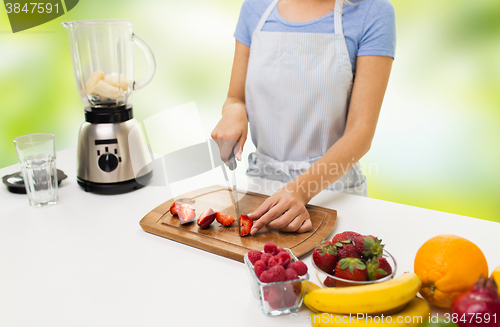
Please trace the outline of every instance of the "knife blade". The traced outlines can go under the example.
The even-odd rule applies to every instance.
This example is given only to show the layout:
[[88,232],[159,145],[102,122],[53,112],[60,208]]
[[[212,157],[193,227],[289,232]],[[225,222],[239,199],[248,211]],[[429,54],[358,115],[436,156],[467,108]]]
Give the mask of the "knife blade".
[[235,170],[237,166],[237,163],[234,154],[234,149],[233,151],[230,158],[228,162],[228,166],[229,168],[232,172],[232,183],[231,196],[233,204],[235,209],[236,215],[236,221],[238,225],[239,234],[241,234],[240,215],[238,193],[236,182],[236,175]]

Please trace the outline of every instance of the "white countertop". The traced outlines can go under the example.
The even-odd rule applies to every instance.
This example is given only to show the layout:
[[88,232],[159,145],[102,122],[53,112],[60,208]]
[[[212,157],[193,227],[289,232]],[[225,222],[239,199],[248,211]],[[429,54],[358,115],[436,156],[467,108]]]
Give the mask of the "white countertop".
[[[303,325],[290,316],[268,317],[263,314],[250,289],[244,264],[144,232],[138,222],[154,208],[172,197],[172,193],[165,187],[149,186],[127,194],[107,196],[84,192],[76,183],[76,148],[58,151],[57,166],[69,176],[59,187],[59,202],[54,206],[43,208],[30,208],[26,195],[12,194],[2,185],[0,191],[0,325],[4,327],[89,327],[205,326],[252,326]],[[373,199],[325,191],[312,200],[310,203],[338,210],[338,220],[332,234],[346,230],[375,235],[383,239],[387,249],[396,258],[398,266],[397,275],[413,270],[413,261],[418,248],[430,237],[444,233],[455,234],[469,239],[480,247],[488,260],[490,271],[500,263],[500,256],[495,252],[500,246],[500,224],[492,222]],[[278,184],[239,175],[238,184],[247,186],[249,190],[270,194]],[[211,181],[207,178],[200,184],[188,181],[179,187],[194,190]],[[19,170],[19,165],[0,169],[0,177]],[[308,255],[302,258],[309,265],[312,282],[318,283]],[[306,317],[311,311],[303,307],[297,315]]]

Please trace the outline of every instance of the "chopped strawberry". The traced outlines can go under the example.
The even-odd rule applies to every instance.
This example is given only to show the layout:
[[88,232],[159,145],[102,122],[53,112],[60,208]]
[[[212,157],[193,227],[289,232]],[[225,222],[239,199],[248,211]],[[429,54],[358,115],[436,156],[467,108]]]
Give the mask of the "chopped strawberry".
[[351,231],[344,231],[346,232],[339,233],[334,236],[332,240],[332,243],[335,244],[340,241],[349,241],[347,240],[353,241],[356,236],[360,236],[361,234]]
[[[255,265],[255,262],[261,259],[263,253],[259,251],[255,250],[250,250],[247,254],[248,258],[253,265]],[[267,265],[267,262],[266,263]]]
[[338,260],[337,249],[332,242],[328,241],[324,241],[318,245],[315,249],[313,253],[313,260],[317,267],[323,271],[330,274],[333,273]]
[[368,279],[370,280],[374,280],[383,278],[392,273],[392,268],[386,259],[382,257],[373,257],[368,261],[367,266],[367,271]]
[[285,269],[286,278],[285,280],[287,281],[292,280],[300,278],[299,277],[297,273],[294,269],[290,268],[286,268],[288,269]]
[[272,255],[275,255],[275,252],[279,252],[279,251],[276,244],[272,242],[267,242],[264,246],[264,253],[268,253]]
[[197,221],[198,226],[200,226],[200,228],[208,228],[211,223],[215,220],[216,215],[214,211],[210,208],[209,208],[200,215]]
[[178,215],[178,211],[181,205],[182,204],[180,204],[176,202],[175,202],[171,205],[170,209],[170,213],[173,215]]
[[216,220],[221,224],[226,227],[230,226],[231,224],[235,222],[235,219],[229,215],[220,212],[216,212]]
[[347,243],[338,242],[335,246],[337,249],[338,259],[340,260],[346,258],[360,258],[360,257],[355,248],[353,244]]
[[295,270],[299,276],[305,275],[307,273],[308,269],[307,265],[303,262],[301,261],[297,261],[291,264],[291,268]]
[[[367,276],[366,265],[361,259],[357,258],[344,258],[339,261],[335,270],[335,277],[355,281],[367,281]],[[349,286],[353,284],[345,282],[337,281],[337,287]]]
[[245,236],[250,235],[250,232],[253,225],[253,220],[249,218],[248,217],[247,215],[243,214],[241,214],[240,219],[240,235],[241,237]]
[[364,258],[368,259],[374,256],[382,256],[384,246],[385,245],[381,244],[381,240],[374,236],[369,235],[367,236],[358,236],[353,240],[357,253]]
[[179,218],[181,224],[185,224],[190,222],[194,220],[196,218],[195,209],[189,205],[187,204],[182,204],[178,210],[178,214]]
[[254,267],[254,271],[258,278],[260,276],[263,272],[267,270],[267,266],[262,260],[258,260],[255,264]]

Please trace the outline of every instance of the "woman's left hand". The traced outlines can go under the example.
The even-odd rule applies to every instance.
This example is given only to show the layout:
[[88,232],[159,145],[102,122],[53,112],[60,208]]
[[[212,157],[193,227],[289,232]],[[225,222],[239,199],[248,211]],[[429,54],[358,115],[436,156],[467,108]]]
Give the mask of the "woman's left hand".
[[247,216],[254,221],[251,233],[253,235],[258,232],[261,228],[265,226],[270,229],[276,229],[281,231],[302,233],[312,230],[312,225],[309,214],[305,207],[305,203],[302,196],[298,192],[290,190],[285,187],[279,190],[270,197],[258,208],[252,213]]

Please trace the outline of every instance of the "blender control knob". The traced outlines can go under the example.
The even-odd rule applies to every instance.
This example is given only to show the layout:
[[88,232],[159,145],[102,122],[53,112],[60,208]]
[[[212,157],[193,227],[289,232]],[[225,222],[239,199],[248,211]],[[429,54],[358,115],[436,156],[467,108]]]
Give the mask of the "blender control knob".
[[116,169],[118,165],[118,160],[116,156],[110,153],[104,153],[99,157],[98,162],[100,169],[106,172],[110,172]]

